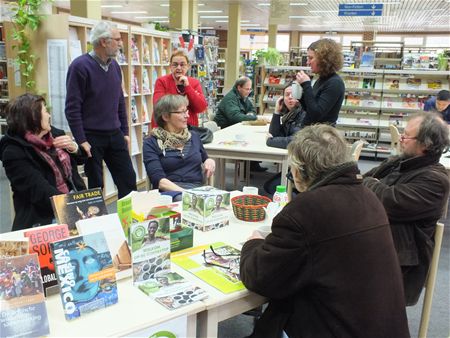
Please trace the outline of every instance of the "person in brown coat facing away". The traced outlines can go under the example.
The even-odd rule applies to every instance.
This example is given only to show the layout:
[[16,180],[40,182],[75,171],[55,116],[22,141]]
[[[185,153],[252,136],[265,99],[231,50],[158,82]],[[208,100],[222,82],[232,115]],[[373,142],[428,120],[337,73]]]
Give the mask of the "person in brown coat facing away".
[[409,337],[401,274],[385,210],[375,194],[362,185],[362,178],[356,164],[351,161],[346,142],[335,128],[327,125],[313,125],[305,128],[298,132],[288,147],[295,186],[300,193],[273,219],[272,232],[264,239],[256,230],[242,248],[240,266],[241,279],[248,289],[269,298],[269,305],[256,324],[252,337],[307,337],[362,337],[369,338],[390,337],[394,338]]

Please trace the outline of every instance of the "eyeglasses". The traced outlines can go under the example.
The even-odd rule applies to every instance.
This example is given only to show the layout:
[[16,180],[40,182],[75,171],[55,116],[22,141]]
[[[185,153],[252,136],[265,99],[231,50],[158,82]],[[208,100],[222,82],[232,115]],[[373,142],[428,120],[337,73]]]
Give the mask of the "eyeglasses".
[[182,68],[185,68],[189,65],[186,63],[182,63],[172,62],[171,65],[171,67],[176,68],[179,66]]
[[406,136],[403,134],[401,134],[400,137],[400,141],[408,140],[413,139],[417,139],[417,137],[410,137]]
[[169,112],[172,114],[180,114],[185,115],[189,113],[189,111],[188,109],[181,111],[179,111]]
[[[210,246],[211,253],[205,250],[203,252],[203,256],[205,264],[218,267],[229,270],[234,273],[239,274],[239,268],[240,256],[239,254],[227,253],[222,254],[218,253],[214,250],[212,246]],[[222,258],[224,257],[230,257],[228,258]]]

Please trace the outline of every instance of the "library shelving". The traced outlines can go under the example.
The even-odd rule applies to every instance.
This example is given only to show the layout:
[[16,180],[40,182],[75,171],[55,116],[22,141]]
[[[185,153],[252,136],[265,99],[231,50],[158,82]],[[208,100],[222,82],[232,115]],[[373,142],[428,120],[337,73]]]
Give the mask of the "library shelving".
[[0,21],[0,136],[4,134],[6,130],[6,121],[5,117],[4,110],[6,106],[9,101],[9,90],[7,62],[7,54],[5,40],[5,36],[6,38],[4,23]]
[[215,77],[217,81],[217,104],[219,103],[222,98],[223,98],[224,94],[223,90],[224,90],[225,71],[226,49],[227,48],[220,48],[219,46],[218,50],[217,69],[217,73]]

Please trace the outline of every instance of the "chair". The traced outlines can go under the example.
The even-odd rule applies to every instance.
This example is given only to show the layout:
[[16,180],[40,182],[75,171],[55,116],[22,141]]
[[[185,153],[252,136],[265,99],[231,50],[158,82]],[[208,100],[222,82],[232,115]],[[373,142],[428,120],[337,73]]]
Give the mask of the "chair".
[[436,279],[443,235],[444,229],[444,223],[437,223],[434,237],[435,243],[432,257],[427,277],[425,284],[425,292],[422,309],[421,319],[419,329],[419,338],[426,338],[428,329],[429,322],[433,296]]
[[212,132],[214,133],[215,132],[220,129],[215,121],[208,121],[203,123],[203,126],[208,129]]
[[400,133],[398,129],[395,125],[391,124],[389,126],[391,137],[391,154],[394,155],[398,155],[400,152]]
[[359,159],[365,141],[361,140],[356,140],[352,145],[350,150],[353,161],[357,162]]

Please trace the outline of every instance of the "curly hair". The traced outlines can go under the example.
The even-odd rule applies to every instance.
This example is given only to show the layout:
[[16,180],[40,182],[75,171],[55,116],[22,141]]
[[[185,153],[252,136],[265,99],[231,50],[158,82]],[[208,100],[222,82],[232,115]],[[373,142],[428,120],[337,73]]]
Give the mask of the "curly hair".
[[343,57],[341,45],[333,40],[331,39],[325,38],[316,41],[311,44],[308,48],[308,50],[314,51],[318,62],[319,73],[320,77],[327,77],[340,70],[343,66]]

